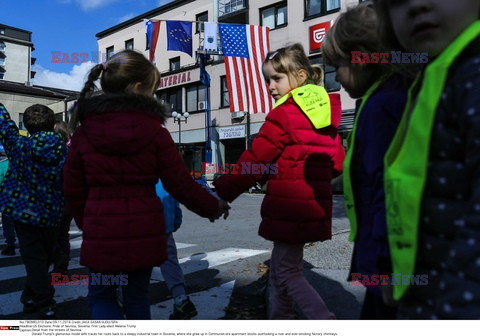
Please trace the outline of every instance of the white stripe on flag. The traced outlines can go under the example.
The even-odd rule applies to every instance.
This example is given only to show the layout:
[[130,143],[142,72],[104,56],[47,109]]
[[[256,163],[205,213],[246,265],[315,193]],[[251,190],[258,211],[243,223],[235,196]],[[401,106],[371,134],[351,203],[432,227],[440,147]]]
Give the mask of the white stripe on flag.
[[260,112],[267,113],[273,108],[273,100],[269,93],[262,71],[261,67],[266,54],[269,50],[269,29],[266,27],[250,25],[245,25],[248,49],[249,53],[249,58],[226,56],[225,59],[227,79],[229,88],[230,112],[241,111],[247,111],[250,113],[256,113]]

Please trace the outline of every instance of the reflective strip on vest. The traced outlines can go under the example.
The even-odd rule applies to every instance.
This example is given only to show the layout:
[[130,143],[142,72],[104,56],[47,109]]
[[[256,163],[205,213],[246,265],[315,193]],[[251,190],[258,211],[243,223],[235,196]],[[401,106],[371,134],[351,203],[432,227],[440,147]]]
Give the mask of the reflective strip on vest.
[[351,164],[353,156],[356,134],[357,125],[361,111],[362,111],[365,104],[374,92],[375,92],[382,82],[382,80],[379,80],[372,85],[367,91],[362,98],[362,100],[357,112],[356,115],[352,131],[347,138],[347,153],[343,165],[343,178],[344,200],[346,211],[350,224],[350,231],[349,240],[354,242],[357,232],[357,222],[354,198],[353,187],[351,181]]

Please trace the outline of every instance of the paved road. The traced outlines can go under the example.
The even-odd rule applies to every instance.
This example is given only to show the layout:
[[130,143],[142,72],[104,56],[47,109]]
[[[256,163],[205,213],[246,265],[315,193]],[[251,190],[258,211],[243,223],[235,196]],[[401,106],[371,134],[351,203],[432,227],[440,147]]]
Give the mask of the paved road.
[[[268,302],[267,270],[272,244],[257,235],[260,219],[259,210],[263,194],[242,194],[233,204],[230,218],[212,223],[197,216],[184,208],[184,221],[179,231],[175,233],[180,261],[185,274],[187,290],[199,313],[196,319],[208,320],[225,319],[265,319]],[[343,201],[341,197],[335,197],[334,214],[336,218],[333,225],[334,236],[332,241],[308,245],[305,250],[305,271],[308,278],[322,295],[332,311],[341,319],[353,319],[357,316],[362,289],[345,282],[351,251],[351,244],[346,241],[348,226],[343,208]],[[36,319],[36,316],[23,315],[19,299],[25,275],[23,266],[17,250],[17,256],[13,257],[0,256],[0,319]],[[57,314],[59,319],[90,319],[86,299],[87,287],[83,285],[56,285]],[[167,319],[172,305],[170,296],[157,267],[151,279],[151,306],[153,319]],[[71,224],[72,259],[69,270],[70,274],[86,274],[87,270],[77,262],[81,243],[81,233]]]

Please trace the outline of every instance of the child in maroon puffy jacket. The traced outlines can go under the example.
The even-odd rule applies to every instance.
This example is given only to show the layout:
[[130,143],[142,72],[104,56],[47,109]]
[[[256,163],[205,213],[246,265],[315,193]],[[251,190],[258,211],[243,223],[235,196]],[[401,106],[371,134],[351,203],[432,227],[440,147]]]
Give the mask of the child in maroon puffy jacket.
[[319,67],[311,66],[302,46],[298,43],[268,54],[263,64],[263,71],[271,95],[277,101],[274,109],[267,115],[266,120],[250,149],[244,152],[232,172],[217,179],[214,183],[216,191],[221,198],[230,202],[263,178],[265,173],[268,177],[268,184],[261,210],[262,220],[259,230],[259,235],[274,242],[270,265],[270,281],[274,290],[270,319],[295,319],[294,304],[297,304],[308,319],[334,319],[335,317],[328,309],[320,296],[304,277],[302,264],[304,243],[331,239],[332,197],[331,179],[340,173],[345,154],[337,132],[341,116],[341,108],[331,108],[331,101],[324,88],[318,85],[323,83],[323,70]]
[[[166,109],[153,96],[161,78],[156,67],[140,53],[130,50],[125,50],[111,57],[107,63],[94,66],[81,93],[72,123],[78,127],[73,135],[64,170],[64,186],[65,198],[77,225],[83,232],[80,263],[90,268],[88,302],[93,319],[151,319],[148,290],[152,268],[163,263],[167,258],[167,244],[165,230],[165,218],[161,201],[156,194],[155,186],[160,177],[165,188],[173,197],[192,211],[213,221],[230,208],[224,201],[218,200],[199,185],[193,181],[167,129],[163,127],[166,117]],[[94,82],[99,79],[104,94],[94,95]],[[123,305],[118,304],[117,293],[121,294]],[[117,281],[110,281],[111,276]]]

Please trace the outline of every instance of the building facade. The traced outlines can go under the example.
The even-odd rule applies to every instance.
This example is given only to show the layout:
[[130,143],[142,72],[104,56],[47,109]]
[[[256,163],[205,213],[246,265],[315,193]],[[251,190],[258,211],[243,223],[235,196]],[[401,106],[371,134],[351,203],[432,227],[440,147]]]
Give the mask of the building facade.
[[[169,118],[166,125],[179,146],[187,166],[193,171],[201,171],[206,156],[205,149],[211,148],[212,164],[218,168],[225,164],[235,163],[239,156],[247,147],[264,122],[266,113],[247,114],[243,111],[230,112],[225,66],[222,55],[213,55],[205,67],[211,78],[209,92],[201,82],[199,64],[196,54],[203,46],[203,22],[237,23],[268,26],[270,30],[270,48],[274,50],[292,43],[301,42],[312,64],[323,64],[320,46],[324,35],[339,14],[350,6],[358,5],[358,0],[197,0],[177,0],[131,19],[97,34],[99,51],[105,60],[114,53],[128,48],[142,52],[148,58],[146,33],[144,20],[161,21],[160,32],[156,49],[154,62],[162,75],[161,85],[156,94],[158,98],[169,105],[171,112],[177,112],[181,115],[188,111],[188,118]],[[166,20],[193,21],[193,52],[192,57],[183,52],[167,50]],[[325,86],[328,92],[340,93],[343,112],[342,122],[340,131],[345,135],[351,128],[355,103],[335,80],[335,68],[324,66],[325,74]],[[208,96],[210,115],[204,110],[208,94]],[[211,140],[206,145],[208,126]]]
[[22,29],[9,26],[0,23],[0,101],[8,110],[12,119],[18,124],[21,134],[27,135],[23,122],[23,113],[26,108],[34,104],[42,104],[47,106],[55,112],[57,120],[65,120],[65,113],[72,106],[78,95],[79,92],[47,87],[32,84],[31,80],[36,75],[31,66],[35,63],[35,58],[32,57],[32,52],[34,48],[32,41],[32,33]]
[[28,31],[10,26],[4,25],[0,23],[0,80],[4,80],[21,83],[29,83],[31,79],[35,77],[35,72],[30,69],[35,62],[35,58],[32,58],[32,51],[34,50],[34,46],[32,42],[32,33]]

